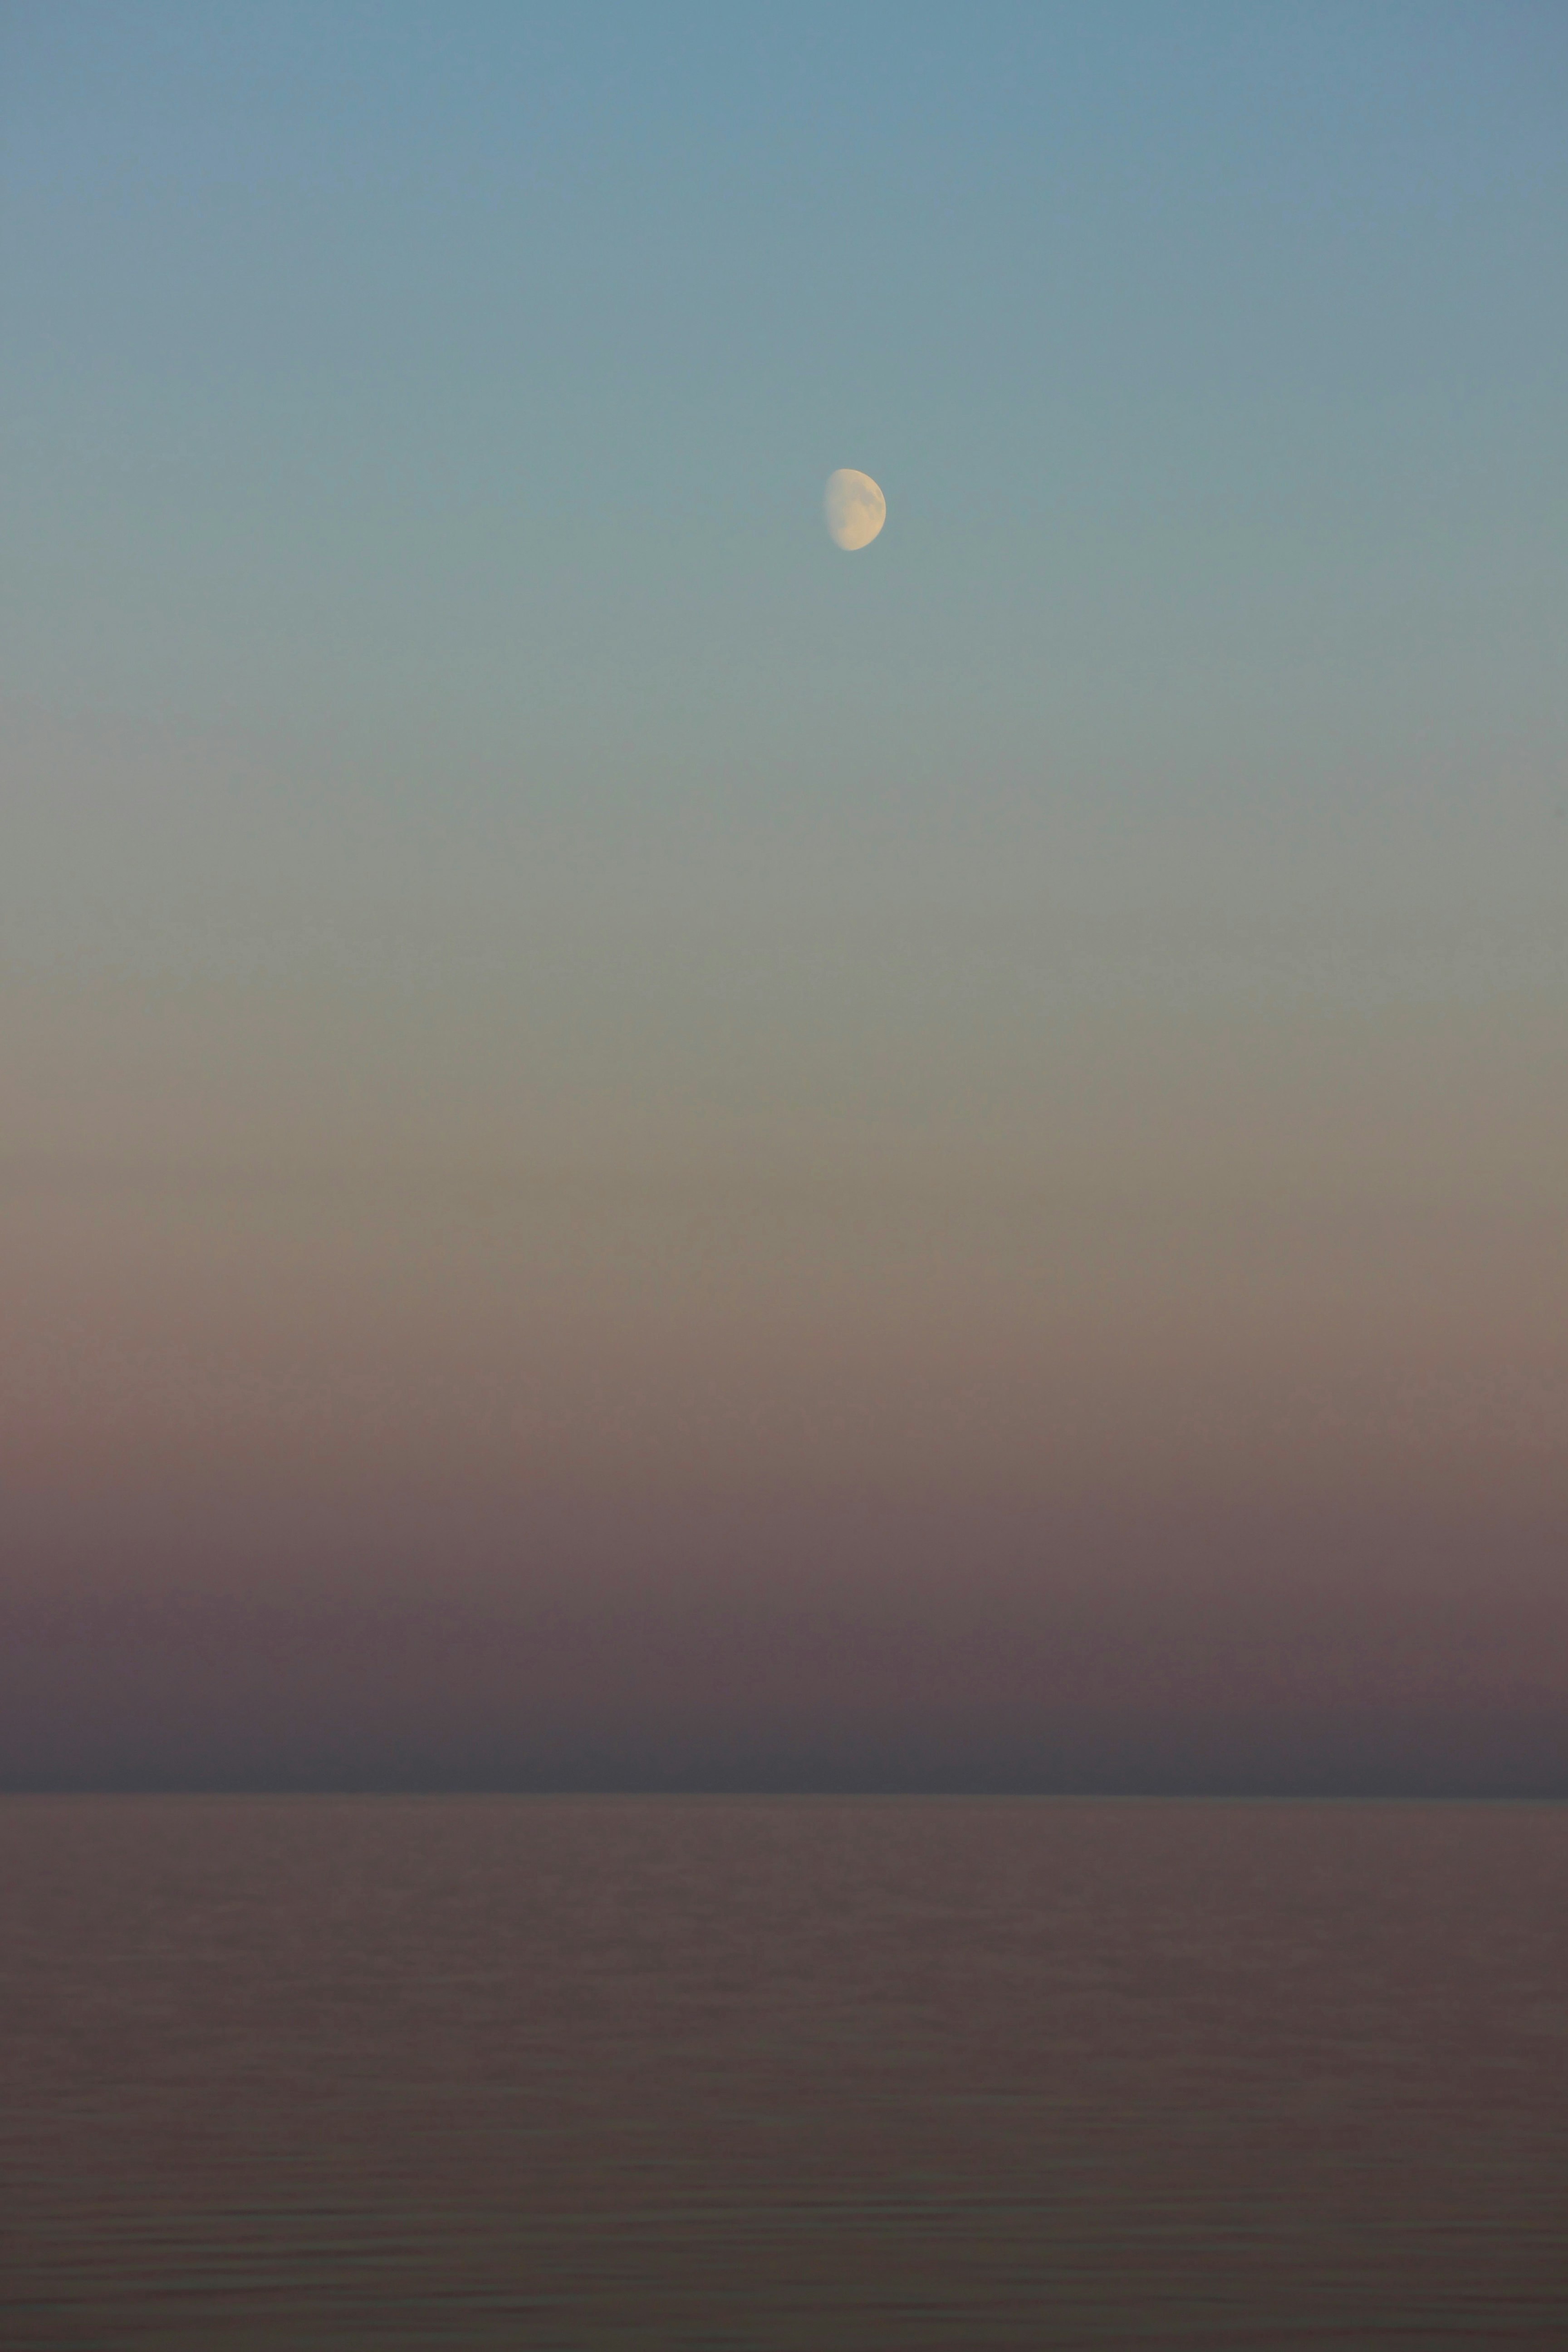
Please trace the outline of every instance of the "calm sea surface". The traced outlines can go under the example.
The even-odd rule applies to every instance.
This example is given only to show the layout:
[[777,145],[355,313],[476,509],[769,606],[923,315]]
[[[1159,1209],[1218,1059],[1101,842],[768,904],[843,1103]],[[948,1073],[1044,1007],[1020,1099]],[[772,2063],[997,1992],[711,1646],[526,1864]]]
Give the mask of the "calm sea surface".
[[300,2352],[324,2347],[732,2347],[734,2352],[917,2352],[917,2347],[1568,2347],[1568,1807],[981,1801],[31,1800],[0,1804],[0,2346]]

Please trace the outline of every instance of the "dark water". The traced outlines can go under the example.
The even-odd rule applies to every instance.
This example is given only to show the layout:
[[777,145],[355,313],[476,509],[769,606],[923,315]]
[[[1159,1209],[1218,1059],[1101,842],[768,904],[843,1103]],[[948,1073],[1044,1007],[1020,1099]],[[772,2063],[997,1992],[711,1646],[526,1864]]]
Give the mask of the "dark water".
[[997,1801],[334,1801],[17,1800],[0,1807],[0,2192],[5,2236],[0,2345],[24,2347],[612,2347],[915,2352],[924,2347],[1568,2347],[1568,1808]]

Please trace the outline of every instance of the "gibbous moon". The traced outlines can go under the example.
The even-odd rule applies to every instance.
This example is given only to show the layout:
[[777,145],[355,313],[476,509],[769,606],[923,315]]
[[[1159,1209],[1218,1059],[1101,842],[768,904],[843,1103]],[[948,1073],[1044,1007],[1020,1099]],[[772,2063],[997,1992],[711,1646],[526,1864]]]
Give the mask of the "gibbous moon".
[[825,516],[829,534],[839,548],[851,552],[866,547],[879,534],[886,518],[886,499],[879,485],[866,474],[852,468],[839,468],[829,477],[825,496]]

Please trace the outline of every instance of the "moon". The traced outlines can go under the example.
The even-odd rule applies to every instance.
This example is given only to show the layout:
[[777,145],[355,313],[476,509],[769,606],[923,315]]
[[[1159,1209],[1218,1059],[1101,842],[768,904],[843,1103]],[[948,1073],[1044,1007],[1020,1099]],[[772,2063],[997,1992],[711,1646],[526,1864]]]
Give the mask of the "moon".
[[854,552],[868,545],[882,530],[887,512],[886,499],[879,485],[868,475],[852,468],[838,468],[829,478],[823,504],[828,533],[841,550]]

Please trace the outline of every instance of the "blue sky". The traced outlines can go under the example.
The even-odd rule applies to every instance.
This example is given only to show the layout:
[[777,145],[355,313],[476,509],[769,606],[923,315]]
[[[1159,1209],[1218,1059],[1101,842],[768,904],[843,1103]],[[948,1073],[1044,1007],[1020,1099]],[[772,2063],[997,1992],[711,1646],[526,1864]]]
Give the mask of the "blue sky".
[[[77,6],[6,11],[6,278],[14,686],[58,708],[309,732],[384,761],[433,730],[458,773],[556,761],[596,794],[640,761],[650,789],[739,768],[784,793],[962,742],[983,783],[1068,755],[1157,778],[1162,753],[1222,769],[1308,740],[1331,765],[1352,732],[1396,764],[1458,729],[1562,749],[1564,311],[1554,297],[1568,219],[1565,37],[1548,11],[1512,7],[721,10]],[[886,543],[862,565],[827,562],[816,514],[821,478],[838,462],[872,470],[891,500]]]

